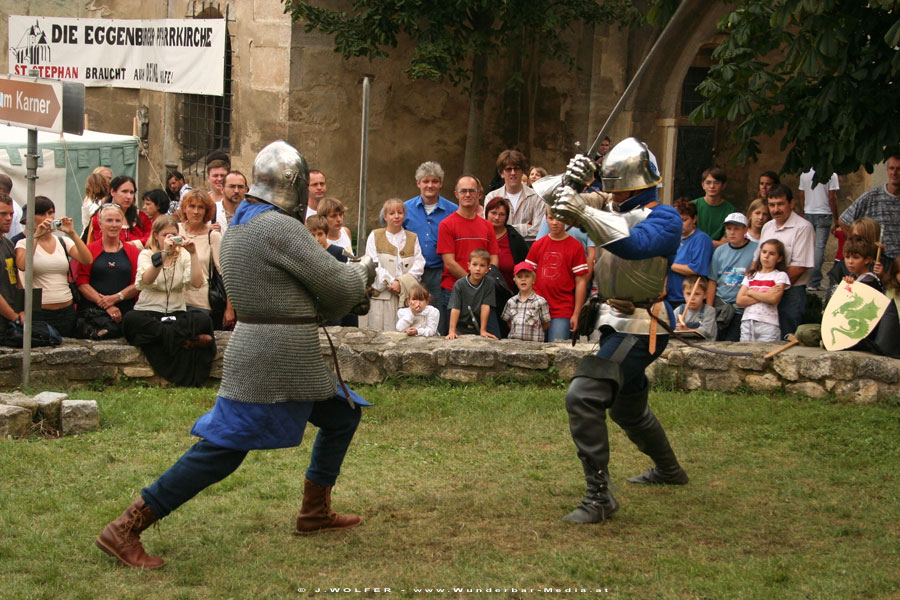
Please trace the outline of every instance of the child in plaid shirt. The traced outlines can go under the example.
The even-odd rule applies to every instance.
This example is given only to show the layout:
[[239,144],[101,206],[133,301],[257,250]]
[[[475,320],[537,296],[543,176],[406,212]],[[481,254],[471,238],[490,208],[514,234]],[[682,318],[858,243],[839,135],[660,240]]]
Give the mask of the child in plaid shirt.
[[524,261],[517,264],[514,268],[514,281],[519,290],[519,294],[512,297],[506,303],[501,319],[509,324],[509,334],[507,338],[542,342],[545,338],[545,332],[550,326],[551,319],[548,301],[533,291],[535,279],[535,266],[530,263]]

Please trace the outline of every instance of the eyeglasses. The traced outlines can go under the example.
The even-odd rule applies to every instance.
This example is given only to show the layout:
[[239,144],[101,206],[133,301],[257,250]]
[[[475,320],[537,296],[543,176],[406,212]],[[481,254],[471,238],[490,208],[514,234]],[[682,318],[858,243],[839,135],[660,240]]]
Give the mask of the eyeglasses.
[[463,195],[472,195],[477,194],[478,190],[476,189],[460,189],[456,190],[458,194]]
[[519,172],[523,170],[519,167],[513,166],[508,166],[510,167],[505,167],[502,172],[509,173]]

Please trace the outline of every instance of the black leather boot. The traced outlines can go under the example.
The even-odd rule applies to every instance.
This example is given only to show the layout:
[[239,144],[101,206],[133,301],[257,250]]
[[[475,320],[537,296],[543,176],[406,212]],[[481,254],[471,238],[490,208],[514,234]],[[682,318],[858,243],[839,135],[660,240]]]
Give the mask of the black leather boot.
[[588,465],[584,465],[587,492],[580,505],[563,517],[564,521],[580,524],[592,524],[602,522],[610,518],[618,510],[619,505],[609,490],[609,483],[608,474],[601,471],[593,472]]
[[616,381],[581,376],[573,379],[566,396],[566,406],[569,416],[570,430],[584,471],[587,491],[580,505],[562,518],[566,521],[581,524],[589,524],[605,521],[620,507],[609,490],[608,462],[609,458],[609,444],[606,420],[606,409],[612,404],[617,388]]
[[610,414],[614,421],[621,426],[630,440],[637,446],[639,450],[653,459],[655,465],[646,472],[628,479],[631,483],[683,485],[689,482],[687,474],[681,467],[669,442],[662,426],[649,408],[647,401],[649,390],[646,386],[642,392],[631,395],[619,394]]

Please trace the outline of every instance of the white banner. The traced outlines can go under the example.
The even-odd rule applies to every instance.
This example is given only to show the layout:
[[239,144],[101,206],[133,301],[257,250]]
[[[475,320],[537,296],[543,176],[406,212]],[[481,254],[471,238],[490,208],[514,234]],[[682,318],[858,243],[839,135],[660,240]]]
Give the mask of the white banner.
[[81,82],[86,86],[136,88],[168,92],[210,95],[223,95],[226,26],[224,19],[174,19],[140,20],[86,19],[9,15],[9,74],[28,75],[29,69],[37,69],[39,77]]

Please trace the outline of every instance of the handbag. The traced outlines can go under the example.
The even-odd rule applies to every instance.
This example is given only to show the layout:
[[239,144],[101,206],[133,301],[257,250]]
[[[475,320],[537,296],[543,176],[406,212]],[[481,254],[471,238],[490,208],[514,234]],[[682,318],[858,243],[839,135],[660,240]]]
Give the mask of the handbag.
[[208,282],[208,300],[210,307],[211,316],[214,325],[221,327],[227,302],[227,294],[225,288],[223,279],[216,267],[213,259],[211,243],[211,231],[207,233],[210,241],[209,271]]
[[[62,344],[62,338],[58,332],[50,325],[43,321],[32,321],[31,328],[31,347],[56,346]],[[20,323],[12,321],[8,321],[8,329],[6,333],[5,345],[22,348],[24,344],[24,326]]]

